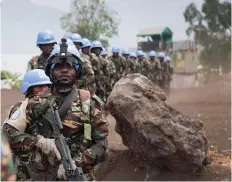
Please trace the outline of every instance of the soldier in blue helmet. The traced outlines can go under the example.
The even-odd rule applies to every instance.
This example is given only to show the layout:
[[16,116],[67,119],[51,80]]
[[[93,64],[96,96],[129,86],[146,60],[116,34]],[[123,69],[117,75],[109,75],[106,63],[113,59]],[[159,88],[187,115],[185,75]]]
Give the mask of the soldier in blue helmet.
[[[83,63],[82,75],[82,79],[78,79],[76,83],[77,87],[81,89],[85,89],[90,91],[92,95],[93,94],[94,94],[96,90],[95,79],[94,73],[90,59],[90,57],[89,50],[91,45],[90,41],[86,38],[84,38],[80,41],[82,42],[80,49],[81,50],[80,53],[81,59]],[[77,49],[77,45],[74,44],[76,47]]]
[[155,83],[156,85],[157,81],[157,77],[159,76],[159,72],[160,68],[159,61],[155,58],[157,58],[157,55],[155,51],[150,51],[149,54],[149,61],[151,66],[150,69],[150,75],[149,79],[153,81],[153,83]]
[[[104,160],[106,154],[108,129],[107,128],[107,123],[102,116],[102,104],[100,99],[91,95],[89,91],[76,88],[75,81],[81,77],[82,64],[78,50],[74,46],[66,44],[66,39],[62,39],[62,42],[59,47],[55,47],[48,59],[45,69],[45,73],[50,79],[53,84],[51,92],[29,99],[27,106],[21,105],[17,113],[15,112],[4,124],[4,130],[7,134],[14,153],[19,157],[22,152],[31,159],[27,162],[27,167],[31,176],[31,180],[36,181],[49,181],[70,180],[77,179],[77,173],[83,176],[83,172],[88,180],[94,180],[93,170],[96,165]],[[54,139],[57,134],[51,124],[60,117],[62,128],[62,135],[58,141]],[[59,107],[58,115],[54,116],[52,110]],[[65,146],[66,151],[62,150],[61,146]],[[68,155],[69,163],[67,164],[67,157],[63,157]],[[47,109],[47,103],[52,104]]]
[[121,53],[123,57],[127,60],[130,54],[130,52],[129,51],[124,49],[123,51],[122,49],[122,53]]
[[122,77],[126,74],[126,61],[124,57],[120,55],[121,51],[120,47],[118,46],[113,46],[112,49],[112,55],[108,58],[115,64],[116,70],[116,77],[115,82],[116,82]]
[[[44,70],[39,69],[35,69],[27,72],[24,76],[21,91],[25,96],[25,100],[17,103],[10,108],[8,112],[8,115],[3,125],[3,132],[9,137],[6,132],[8,127],[7,126],[8,121],[11,117],[16,118],[24,111],[21,107],[27,107],[28,102],[30,98],[36,97],[45,93],[50,92],[50,88],[52,84],[49,78],[45,74]],[[14,162],[17,169],[17,180],[26,180],[30,179],[30,174],[29,176],[28,170],[25,164],[23,163],[27,163],[29,159],[29,156],[24,153],[17,153],[17,158],[15,154],[14,156]],[[19,123],[14,123],[14,127],[17,127]],[[14,149],[14,146],[10,146],[13,147]]]
[[103,47],[100,41],[93,41],[90,48],[91,63],[94,71],[96,87],[96,93],[103,101],[105,96],[104,81],[104,76],[105,72],[104,65],[105,65],[103,61],[105,61],[101,58],[100,54],[103,49]]
[[165,85],[166,89],[165,89],[168,95],[170,92],[170,86],[172,78],[173,72],[173,67],[171,63],[172,59],[170,58],[172,57],[166,56],[164,62],[165,60],[166,66],[167,78],[166,87]]
[[34,56],[28,63],[27,67],[27,71],[29,71],[35,69],[44,69],[46,64],[46,61],[54,47],[54,46],[57,42],[53,33],[54,32],[48,31],[38,32],[36,43],[36,46],[39,47],[42,52],[39,56]]
[[82,42],[82,38],[79,34],[75,33],[70,36],[68,38],[72,40],[76,47],[78,51],[80,50],[82,45],[83,45]]
[[131,52],[128,57],[128,65],[127,63],[128,67],[128,73],[130,73],[131,74],[136,72],[136,68],[137,64],[138,64],[136,59],[137,59],[136,53],[135,52]]
[[165,59],[165,55],[164,52],[159,52],[158,57],[160,65],[160,69],[159,74],[160,72],[159,76],[160,76],[158,81],[157,82],[161,89],[162,88],[164,90],[165,90],[165,86],[167,81],[167,77],[166,64],[164,60]]
[[108,56],[106,49],[104,47],[100,54],[101,57],[105,59],[107,59],[107,54]]

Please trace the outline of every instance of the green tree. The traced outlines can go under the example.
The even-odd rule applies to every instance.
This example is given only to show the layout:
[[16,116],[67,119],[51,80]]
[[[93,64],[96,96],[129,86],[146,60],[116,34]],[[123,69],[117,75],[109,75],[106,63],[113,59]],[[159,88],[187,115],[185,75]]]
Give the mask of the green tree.
[[193,34],[196,42],[203,47],[200,58],[203,65],[206,65],[211,68],[217,68],[221,65],[224,72],[230,71],[231,57],[231,3],[228,1],[221,2],[218,0],[205,0],[202,6],[201,11],[197,9],[196,5],[193,3],[187,6],[184,13],[185,21],[189,23],[189,26],[185,33],[189,36]]
[[75,33],[79,33],[82,37],[85,37],[93,41],[95,40],[99,40],[102,42],[103,46],[107,48],[109,46],[108,39],[118,34],[118,29],[119,21],[117,18],[117,13],[114,11],[109,10],[107,6],[106,5],[104,0],[73,0],[71,3],[72,10],[68,13],[61,17],[61,27],[65,30],[69,32]]

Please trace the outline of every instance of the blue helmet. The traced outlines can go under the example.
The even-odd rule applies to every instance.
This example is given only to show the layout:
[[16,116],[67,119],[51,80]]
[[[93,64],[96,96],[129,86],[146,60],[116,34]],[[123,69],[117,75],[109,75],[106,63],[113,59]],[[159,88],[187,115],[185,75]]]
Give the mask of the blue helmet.
[[112,53],[120,53],[120,47],[118,46],[113,46],[112,49]]
[[55,39],[55,37],[53,33],[54,32],[49,31],[45,31],[43,32],[39,32],[37,36],[36,46],[37,44],[37,46],[41,45],[50,44],[55,43],[53,44],[57,43]]
[[87,47],[91,47],[91,41],[90,43],[89,39],[85,38],[82,39],[82,44],[81,49]]
[[159,58],[165,58],[165,54],[162,52],[161,51],[158,55]]
[[133,52],[131,54],[130,52],[129,58],[133,57],[137,58],[136,54],[137,53]]
[[102,56],[107,55],[107,52],[105,48],[104,47],[100,54]]
[[156,52],[154,51],[150,51],[149,53],[149,57],[156,57]]
[[[55,66],[55,64],[60,63],[68,63],[72,65],[75,68],[77,75],[81,76],[82,64],[82,60],[81,60],[79,51],[76,49],[75,45],[71,44],[68,43],[67,39],[62,39],[61,38],[62,42],[58,47],[58,45],[54,48],[49,57],[47,60],[47,65],[46,63],[45,71],[46,75],[50,77],[51,81],[52,79],[52,74],[51,74]],[[67,46],[67,50],[63,47],[63,46]],[[62,47],[63,49],[60,48]],[[65,52],[60,52],[63,51]],[[59,59],[62,58],[64,59]]]
[[137,58],[139,56],[144,56],[144,54],[142,50],[138,50],[136,54],[137,54]]
[[29,71],[24,75],[23,82],[21,90],[22,93],[25,94],[27,93],[29,88],[33,86],[46,85],[50,85],[52,84],[48,76],[47,77],[44,71],[45,70],[39,69],[34,69]]
[[90,50],[94,48],[101,48],[103,51],[103,47],[100,41],[93,41],[91,45]]
[[76,33],[72,34],[71,36],[67,37],[73,41],[73,43],[82,43],[82,39],[80,35]]
[[165,57],[165,62],[171,62],[171,58],[168,56]]
[[122,53],[122,55],[130,55],[129,51],[127,50],[123,50]]

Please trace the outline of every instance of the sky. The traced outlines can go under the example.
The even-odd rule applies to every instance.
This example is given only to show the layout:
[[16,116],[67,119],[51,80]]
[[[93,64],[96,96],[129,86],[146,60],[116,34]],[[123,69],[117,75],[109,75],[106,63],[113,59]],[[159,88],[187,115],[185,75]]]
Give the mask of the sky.
[[[59,40],[65,33],[65,31],[61,29],[60,22],[60,17],[70,11],[70,4],[71,0],[0,0],[1,4],[0,14],[1,20],[1,27],[0,31],[1,35],[1,70],[8,70],[14,73],[25,73],[27,62],[34,56],[40,54],[40,50],[35,45],[37,33],[44,30],[50,30],[54,32],[57,39]],[[200,8],[204,0],[105,0],[108,7],[118,13],[118,17],[120,20],[119,31],[119,35],[109,40],[111,46],[114,45],[119,45],[123,48],[135,48],[137,43],[136,35],[140,29],[148,28],[163,27],[167,26],[174,32],[173,39],[175,41],[188,39],[185,32],[188,26],[183,17],[183,13],[187,5],[193,2]]]

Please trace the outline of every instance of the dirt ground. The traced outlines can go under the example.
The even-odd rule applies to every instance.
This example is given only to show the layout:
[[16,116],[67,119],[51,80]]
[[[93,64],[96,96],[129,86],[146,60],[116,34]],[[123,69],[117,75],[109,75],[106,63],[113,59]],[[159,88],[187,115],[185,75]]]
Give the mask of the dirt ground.
[[[187,115],[198,118],[202,120],[206,130],[210,147],[210,153],[213,158],[213,162],[200,173],[194,174],[187,174],[172,172],[157,172],[149,175],[145,169],[137,169],[133,164],[130,151],[122,144],[121,137],[114,131],[115,125],[115,119],[110,115],[106,116],[109,123],[109,146],[110,154],[106,162],[101,164],[98,168],[102,168],[97,175],[99,180],[112,181],[125,180],[135,181],[142,180],[166,180],[164,181],[179,180],[184,181],[184,180],[207,181],[223,180],[227,181],[231,179],[231,162],[230,158],[231,146],[231,94],[230,86],[231,76],[226,76],[214,82],[199,88],[175,89],[171,90],[171,94],[167,101],[167,103],[176,109]],[[3,120],[6,116],[7,111],[10,106],[18,101],[23,100],[23,95],[17,90],[1,90],[1,120]]]

